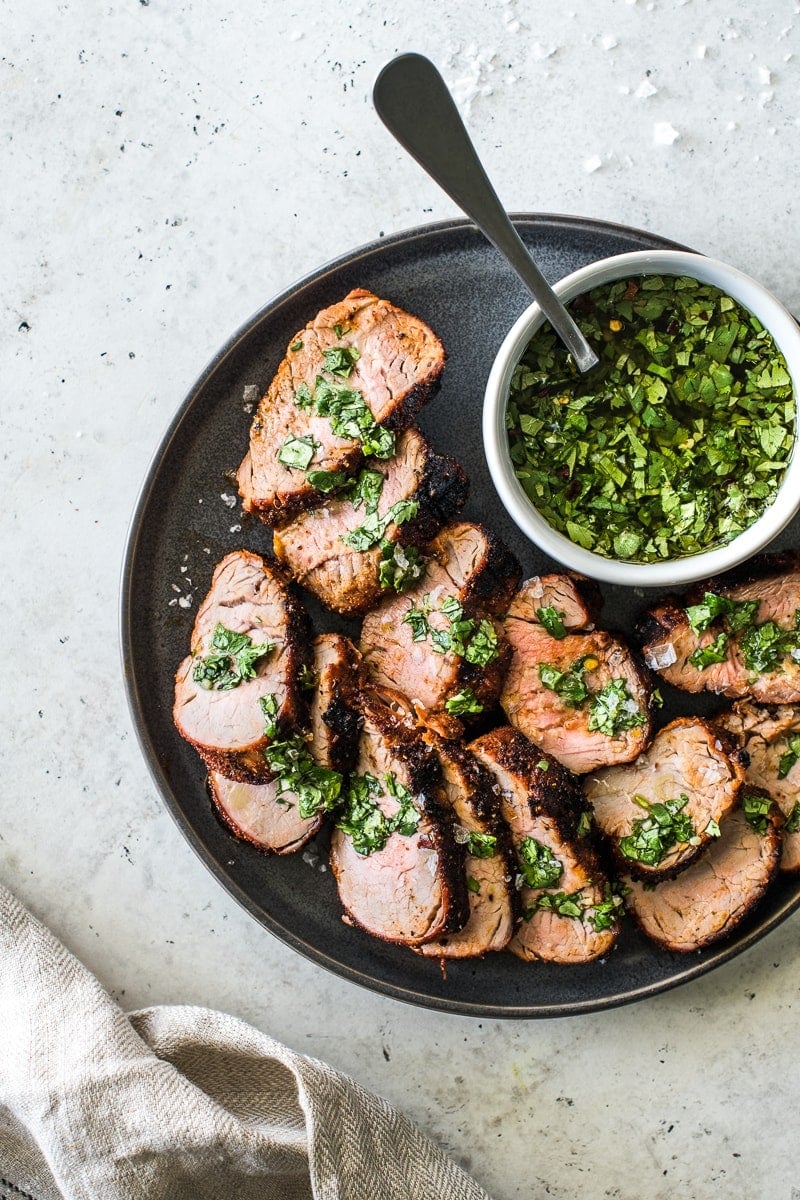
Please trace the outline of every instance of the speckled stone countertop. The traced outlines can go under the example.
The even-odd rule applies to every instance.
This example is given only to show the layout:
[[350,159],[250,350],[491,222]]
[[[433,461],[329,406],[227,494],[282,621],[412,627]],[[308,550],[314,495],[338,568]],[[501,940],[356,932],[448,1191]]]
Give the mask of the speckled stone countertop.
[[726,0],[561,0],[441,6],[409,0],[395,17],[389,7],[329,0],[302,9],[268,0],[211,5],[183,0],[11,0],[3,6],[0,226],[4,587],[0,876],[99,976],[125,1007],[186,1001],[229,1010],[302,1051],[318,1055],[399,1104],[501,1200],[546,1196],[587,1200],[799,1196],[800,1174],[789,1125],[800,1095],[796,1071],[800,916],[795,916],[746,954],[697,982],[628,1008],[561,1021],[489,1022],[415,1010],[332,977],[284,947],[239,908],[198,861],[154,792],[126,711],[118,652],[117,599],[126,528],[147,465],[185,391],[218,347],[257,308],[312,268],[376,237],[454,213],[451,205],[391,140],[373,113],[369,93],[378,68],[398,51],[414,48],[436,59],[453,88],[508,209],[575,213],[643,227],[726,259],[758,277],[800,313],[798,182],[800,4],[785,0],[766,6]]

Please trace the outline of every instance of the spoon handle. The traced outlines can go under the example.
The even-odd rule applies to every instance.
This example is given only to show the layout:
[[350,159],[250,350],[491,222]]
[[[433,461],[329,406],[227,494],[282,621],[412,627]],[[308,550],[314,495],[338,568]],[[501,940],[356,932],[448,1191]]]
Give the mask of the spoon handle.
[[597,358],[578,327],[534,262],[507,215],[483,168],[449,91],[437,69],[427,58],[415,53],[406,53],[394,59],[382,69],[374,85],[373,98],[376,111],[393,136],[471,219],[507,260],[533,295],[556,332],[573,356],[580,370],[585,372],[597,363]]

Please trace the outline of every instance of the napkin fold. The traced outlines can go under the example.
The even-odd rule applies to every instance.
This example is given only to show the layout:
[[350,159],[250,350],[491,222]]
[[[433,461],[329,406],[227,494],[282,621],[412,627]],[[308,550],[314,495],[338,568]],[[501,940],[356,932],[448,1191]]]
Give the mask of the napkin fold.
[[0,1197],[16,1200],[233,1200],[489,1200],[485,1192],[391,1105],[316,1059],[296,1053],[232,1016],[192,1006],[161,1006],[125,1015],[91,973],[7,891],[0,886]]

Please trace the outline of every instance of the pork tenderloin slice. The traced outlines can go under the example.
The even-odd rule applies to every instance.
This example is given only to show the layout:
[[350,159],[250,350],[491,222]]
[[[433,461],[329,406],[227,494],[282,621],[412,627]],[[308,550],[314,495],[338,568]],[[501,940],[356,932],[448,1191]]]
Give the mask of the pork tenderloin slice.
[[595,582],[577,574],[569,572],[550,574],[532,577],[521,584],[508,607],[508,617],[539,624],[546,620],[550,611],[554,612],[568,632],[593,630],[596,626],[602,606],[602,597],[599,587]]
[[361,854],[357,849],[353,833],[339,827],[348,820],[364,832],[375,828],[372,818],[367,826],[345,807],[332,836],[330,858],[346,920],[385,941],[415,947],[462,927],[469,916],[462,849],[456,842],[452,822],[443,806],[440,791],[440,771],[435,754],[418,733],[408,728],[376,694],[365,688],[358,705],[362,723],[355,786],[367,778],[374,781],[372,801],[390,823],[401,808],[401,799],[391,793],[405,788],[410,795],[411,820],[389,833],[381,847]]
[[[638,626],[646,663],[668,682],[682,690],[694,693],[706,691],[734,698],[750,697],[763,704],[800,704],[800,664],[790,651],[783,653],[774,669],[759,670],[750,668],[742,644],[743,632],[727,632],[723,618],[716,620],[702,633],[694,634],[685,608],[699,603],[707,591],[740,602],[758,602],[753,621],[757,626],[772,622],[786,632],[796,630],[796,613],[800,608],[800,554],[792,553],[762,556],[742,570],[698,585],[685,597],[669,597],[648,611]],[[701,668],[690,661],[693,654],[712,645],[721,633],[728,633],[724,660]]]
[[[622,640],[603,631],[570,633],[560,638],[553,637],[537,620],[515,615],[526,610],[514,601],[504,624],[504,633],[512,649],[512,656],[499,701],[512,725],[576,774],[588,773],[601,767],[634,760],[651,738],[651,685],[648,673]],[[542,668],[553,668],[560,673],[578,677],[590,694],[581,701],[546,685],[553,680],[550,674],[542,678]]]
[[800,810],[800,708],[786,705],[772,708],[757,705],[748,700],[740,700],[727,712],[716,718],[716,724],[733,737],[745,752],[749,760],[745,774],[745,784],[767,792],[778,805],[786,818],[780,863],[781,871],[793,873],[800,871],[800,830],[795,828]]
[[[508,825],[517,852],[523,920],[507,947],[522,960],[561,963],[587,962],[606,955],[612,947],[618,934],[618,901],[612,897],[597,854],[589,839],[580,832],[585,804],[576,780],[552,757],[545,754],[509,725],[480,737],[467,747],[494,776],[501,814]],[[542,859],[550,873],[547,885],[530,886],[524,882],[532,851]]]
[[728,936],[760,900],[778,869],[781,855],[781,813],[773,803],[765,820],[766,832],[762,834],[754,829],[738,805],[723,821],[720,836],[690,867],[676,878],[651,887],[633,879],[628,880],[627,904],[644,933],[665,948],[677,952],[693,952]]
[[222,820],[236,836],[250,842],[265,852],[281,855],[292,853],[304,846],[319,830],[325,815],[321,812],[306,819],[300,815],[296,795],[288,790],[278,794],[278,780],[257,784],[233,780],[214,770],[209,775],[209,787],[213,801]]
[[[610,841],[614,855],[621,868],[638,878],[651,881],[671,877],[686,869],[716,837],[718,826],[737,801],[744,778],[744,765],[732,742],[708,722],[695,717],[677,719],[658,732],[649,748],[632,764],[608,767],[584,777],[584,793],[593,809],[598,828]],[[656,840],[658,821],[648,809],[654,804],[675,809],[677,840],[666,835]],[[691,830],[682,825],[687,817],[691,823]]]
[[468,889],[469,918],[462,929],[419,947],[419,951],[427,956],[445,959],[476,957],[503,949],[510,939],[520,914],[518,891],[514,882],[516,874],[513,844],[507,827],[500,817],[491,775],[461,743],[441,730],[438,721],[432,726],[422,725],[409,703],[397,693],[382,693],[382,697],[405,723],[418,730],[426,743],[436,754],[442,774],[442,797],[453,817],[456,841],[464,847],[464,870]]
[[[481,526],[463,522],[446,526],[430,544],[425,578],[403,595],[386,599],[363,619],[360,647],[368,675],[377,686],[398,690],[422,708],[435,712],[444,710],[448,702],[468,688],[477,703],[488,709],[497,701],[509,654],[500,623],[492,617],[509,602],[520,573],[518,563],[500,541]],[[486,620],[497,640],[495,655],[490,662],[474,663],[448,649],[442,652],[433,637],[450,632],[451,620],[441,611],[442,605],[455,601],[463,606],[463,618],[474,622],[474,633]],[[426,619],[433,636],[411,623],[409,613],[426,611]]]
[[[281,569],[257,555],[241,549],[226,556],[214,570],[210,590],[199,608],[191,636],[191,650],[176,672],[173,717],[179,733],[199,751],[209,769],[241,781],[261,782],[271,775],[262,753],[267,743],[260,700],[273,694],[276,698],[278,727],[286,731],[305,721],[306,706],[298,685],[298,674],[309,658],[310,640],[306,615]],[[271,644],[274,648],[254,664],[255,675],[231,687],[204,686],[195,676],[209,656],[217,653],[211,643],[219,625],[232,633],[247,635],[253,645]]]
[[[329,608],[344,614],[358,614],[374,606],[385,593],[380,580],[382,553],[380,544],[363,551],[351,549],[342,539],[364,523],[366,513],[363,503],[355,508],[351,498],[331,497],[326,502],[278,527],[274,535],[274,551],[295,579]],[[382,540],[400,545],[418,547],[429,541],[445,523],[457,516],[466,501],[468,482],[462,467],[451,457],[435,453],[416,428],[399,436],[396,455],[388,461],[366,459],[363,466],[384,478],[376,514],[384,519],[394,505],[407,500],[419,505],[417,517],[400,525],[390,521]]]
[[[297,405],[296,397],[303,384],[312,398],[318,379],[360,394],[375,421],[397,432],[410,426],[424,403],[438,386],[445,362],[445,351],[435,334],[421,320],[363,289],[354,289],[342,301],[322,311],[291,340],[285,356],[258,407],[252,423],[249,449],[239,469],[238,481],[245,509],[256,513],[269,525],[285,521],[289,516],[324,501],[324,495],[308,482],[305,469],[284,465],[277,458],[288,437],[313,439],[315,444],[311,470],[352,472],[362,458],[362,442],[335,434],[328,416],[319,415],[312,404]],[[340,348],[351,353],[350,372],[344,376],[326,369],[325,352]]]
[[318,765],[344,773],[350,770],[355,762],[360,725],[356,697],[361,675],[360,655],[348,638],[335,632],[317,635],[313,644],[315,685],[310,704],[311,748],[313,756]]

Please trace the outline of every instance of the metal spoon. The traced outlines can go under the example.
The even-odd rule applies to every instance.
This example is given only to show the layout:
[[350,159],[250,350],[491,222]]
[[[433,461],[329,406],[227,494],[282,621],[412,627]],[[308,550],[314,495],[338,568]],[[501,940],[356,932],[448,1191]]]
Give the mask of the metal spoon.
[[430,60],[416,53],[406,53],[394,59],[382,69],[374,85],[373,100],[378,115],[396,139],[470,218],[506,259],[532,294],[583,373],[599,362],[579,328],[536,265],[509,219],[484,170],[444,80]]

